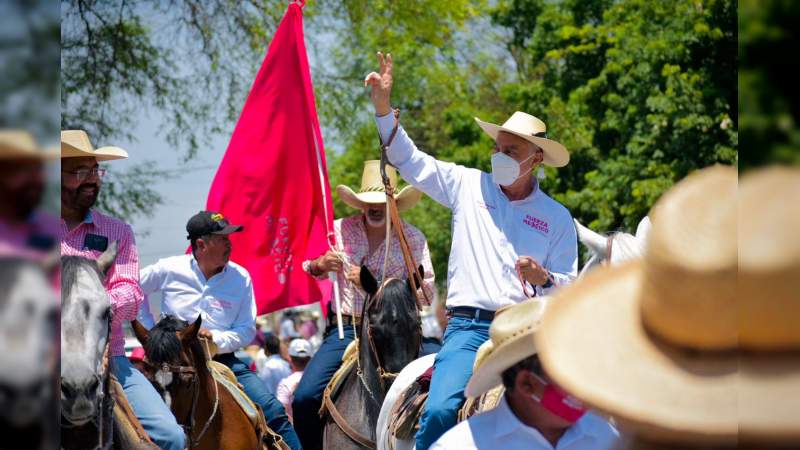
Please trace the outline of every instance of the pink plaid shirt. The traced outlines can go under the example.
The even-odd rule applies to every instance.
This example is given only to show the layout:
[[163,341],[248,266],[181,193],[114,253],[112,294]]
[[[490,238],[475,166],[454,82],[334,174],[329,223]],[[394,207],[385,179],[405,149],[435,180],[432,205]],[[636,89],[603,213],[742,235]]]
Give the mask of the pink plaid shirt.
[[[334,221],[337,247],[345,253],[350,264],[357,265],[365,265],[376,278],[380,277],[382,269],[385,250],[385,241],[381,241],[380,245],[370,255],[363,214],[359,214]],[[405,235],[417,263],[423,266],[425,272],[423,287],[429,299],[433,300],[435,294],[434,273],[426,238],[422,232],[410,224],[403,222]],[[365,292],[346,281],[344,276],[340,274],[337,278],[339,286],[342,305],[342,314],[360,316],[366,296]],[[387,277],[405,279],[409,278],[403,258],[399,242],[392,231],[393,237],[390,243]],[[335,303],[332,298],[332,310],[336,311]],[[307,271],[309,264],[303,264]],[[324,274],[321,278],[328,276]]]
[[65,221],[61,218],[59,234],[62,256],[71,255],[97,259],[102,252],[83,248],[85,237],[89,233],[108,237],[109,244],[114,241],[118,241],[118,253],[114,265],[107,275],[105,283],[112,305],[112,321],[109,351],[111,356],[124,356],[124,335],[122,329],[123,322],[135,319],[144,298],[139,282],[139,260],[132,229],[128,224],[95,211],[91,209],[84,222],[69,232]]

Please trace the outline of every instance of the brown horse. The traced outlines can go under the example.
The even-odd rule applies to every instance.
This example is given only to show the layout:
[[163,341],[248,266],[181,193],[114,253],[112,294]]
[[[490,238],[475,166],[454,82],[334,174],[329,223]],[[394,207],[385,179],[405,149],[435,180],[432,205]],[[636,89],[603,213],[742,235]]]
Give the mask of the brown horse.
[[[168,315],[149,331],[137,321],[132,322],[134,333],[145,349],[146,375],[160,383],[171,399],[171,409],[177,420],[186,429],[189,448],[204,450],[253,450],[286,448],[274,442],[262,443],[262,436],[265,430],[257,430],[228,390],[212,376],[207,364],[210,357],[205,340],[197,337],[201,324],[201,317],[191,324]],[[265,435],[264,440],[271,440],[273,435]]]
[[[324,448],[334,450],[375,448],[377,418],[385,395],[396,375],[406,365],[417,357],[422,340],[421,323],[415,294],[410,282],[397,279],[389,279],[379,288],[375,279],[365,266],[361,268],[360,282],[368,296],[361,316],[363,321],[359,332],[358,361],[357,368],[347,375],[333,403],[333,408],[328,407],[330,414],[324,429]],[[424,273],[421,266],[418,273]]]

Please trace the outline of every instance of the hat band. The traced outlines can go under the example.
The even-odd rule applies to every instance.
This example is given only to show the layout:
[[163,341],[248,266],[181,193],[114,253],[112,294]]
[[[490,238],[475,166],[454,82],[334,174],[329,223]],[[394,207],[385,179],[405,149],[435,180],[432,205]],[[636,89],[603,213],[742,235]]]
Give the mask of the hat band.
[[547,134],[546,132],[538,132],[536,133],[532,133],[532,136],[537,137],[548,139]]

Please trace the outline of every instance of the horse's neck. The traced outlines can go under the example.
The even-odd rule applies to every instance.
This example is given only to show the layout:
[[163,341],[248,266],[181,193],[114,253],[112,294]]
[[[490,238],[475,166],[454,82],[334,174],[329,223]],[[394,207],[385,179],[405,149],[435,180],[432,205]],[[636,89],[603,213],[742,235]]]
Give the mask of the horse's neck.
[[359,382],[360,389],[364,391],[366,401],[365,405],[374,405],[378,411],[385,396],[385,392],[380,377],[378,369],[378,361],[375,360],[375,356],[370,346],[366,323],[362,329],[361,335],[359,341],[359,349],[358,356],[362,379]]

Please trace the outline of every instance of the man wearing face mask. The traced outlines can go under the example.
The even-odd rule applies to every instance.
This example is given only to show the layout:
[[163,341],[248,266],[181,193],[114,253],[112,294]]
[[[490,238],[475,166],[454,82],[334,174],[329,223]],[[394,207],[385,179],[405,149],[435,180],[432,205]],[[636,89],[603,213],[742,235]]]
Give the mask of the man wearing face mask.
[[[293,450],[301,449],[297,436],[289,421],[283,406],[266,388],[255,372],[235,355],[235,351],[249,344],[256,333],[255,323],[257,310],[251,277],[246,269],[230,260],[232,246],[229,235],[243,230],[243,226],[231,224],[221,213],[210,211],[200,211],[189,219],[186,225],[187,237],[190,243],[191,253],[161,259],[155,263],[141,270],[141,286],[145,295],[161,294],[161,316],[170,315],[191,323],[201,316],[202,324],[197,336],[212,339],[218,350],[214,359],[230,368],[246,394],[252,401],[260,406],[270,428],[281,436]],[[134,330],[141,325],[149,329],[155,325],[146,300],[139,314],[138,323],[134,323]]]
[[491,341],[487,344],[487,352],[467,385],[466,394],[475,398],[501,384],[505,387],[505,394],[496,407],[462,422],[447,432],[432,446],[430,450],[471,450],[475,449],[532,450],[605,450],[613,448],[619,441],[619,432],[605,420],[587,411],[580,401],[574,398],[553,382],[543,370],[538,358],[534,337],[538,330],[547,302],[546,297],[526,301],[503,310],[490,328]]
[[127,158],[127,152],[121,148],[108,146],[94,149],[86,132],[81,130],[62,130],[61,135],[61,217],[59,234],[62,256],[73,255],[97,259],[110,243],[116,242],[118,246],[116,258],[104,281],[111,302],[112,318],[108,352],[113,372],[123,388],[127,398],[143,427],[154,442],[162,449],[179,450],[184,448],[184,433],[171,412],[149,381],[125,358],[122,322],[135,319],[144,297],[139,284],[139,261],[133,233],[130,225],[94,210],[106,170],[99,167],[98,161],[109,161]]
[[[365,161],[361,187],[358,193],[346,186],[337,186],[336,191],[342,201],[349,206],[361,210],[360,214],[336,220],[334,224],[337,245],[341,251],[337,253],[331,251],[302,265],[310,275],[320,278],[326,277],[329,272],[337,273],[340,293],[345,339],[339,341],[337,328],[335,305],[332,301],[323,342],[306,368],[302,379],[296,390],[292,408],[294,412],[294,424],[305,450],[321,448],[323,427],[318,413],[322,400],[323,391],[341,363],[341,358],[347,346],[354,338],[353,324],[359,323],[366,296],[360,285],[360,267],[365,264],[373,274],[379,277],[383,269],[386,234],[386,201],[386,196],[379,168],[380,160]],[[435,296],[434,274],[426,239],[418,229],[403,221],[404,231],[415,260],[422,265],[425,273],[422,286],[430,300]],[[407,278],[407,272],[398,240],[393,234],[390,242],[386,278]],[[421,197],[421,192],[411,187],[407,186],[394,195],[400,212],[414,206]],[[397,176],[394,168],[386,166],[386,171],[392,186],[397,186]]]
[[[488,339],[488,329],[497,309],[523,301],[530,296],[548,294],[551,290],[569,282],[577,275],[577,240],[575,228],[568,210],[541,191],[532,172],[543,164],[558,168],[569,163],[569,154],[562,144],[548,139],[544,122],[524,112],[516,112],[501,126],[476,120],[479,126],[495,140],[491,174],[439,160],[417,149],[400,124],[387,151],[388,159],[409,183],[452,210],[452,245],[449,259],[447,304],[449,319],[442,348],[435,360],[429,395],[416,437],[416,449],[425,450],[448,429],[455,425],[459,408],[464,400],[463,394],[478,347]],[[387,143],[397,122],[391,108],[392,56],[379,53],[380,73],[372,72],[365,78],[365,85],[371,85],[371,97],[382,142]]]

